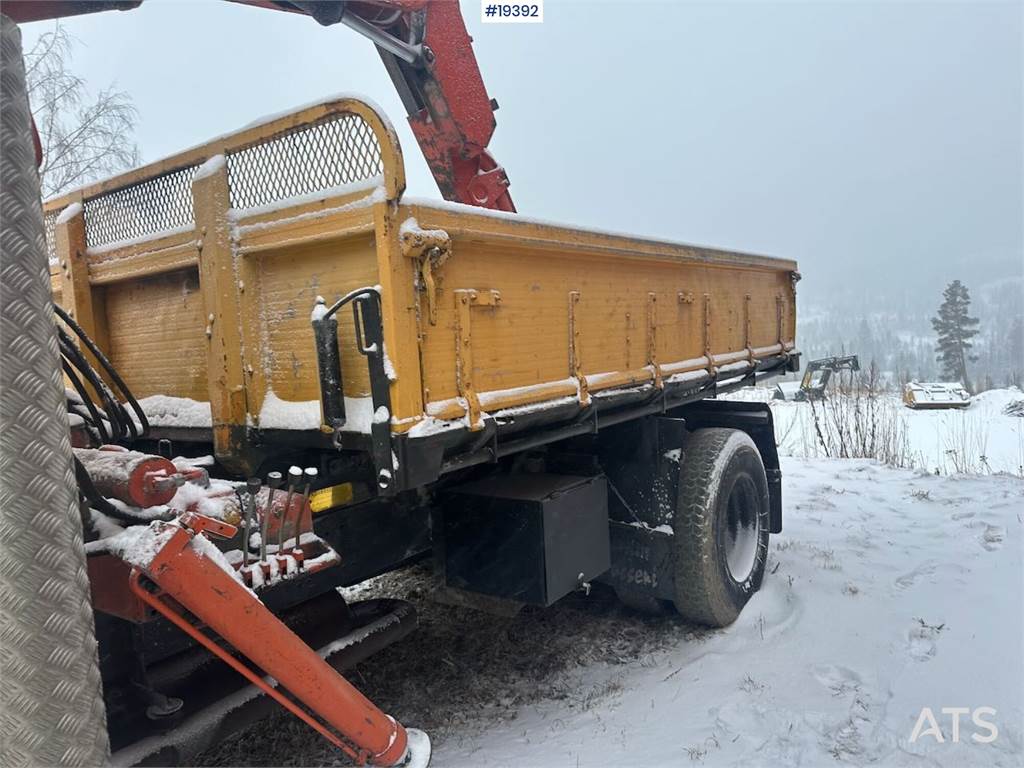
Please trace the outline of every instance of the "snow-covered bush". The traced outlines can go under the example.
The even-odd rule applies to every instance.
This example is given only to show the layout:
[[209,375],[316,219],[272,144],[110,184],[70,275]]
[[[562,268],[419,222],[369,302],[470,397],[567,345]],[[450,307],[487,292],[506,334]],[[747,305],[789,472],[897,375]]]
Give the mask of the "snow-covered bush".
[[810,401],[811,424],[819,455],[832,458],[870,458],[895,467],[910,467],[914,463],[905,421],[902,417],[900,404],[894,398],[887,396],[876,366],[872,364],[869,369],[856,378],[840,379],[827,398],[821,401]]
[[980,420],[965,414],[963,418],[950,420],[942,434],[943,448],[948,463],[952,472],[958,474],[979,474],[991,472],[986,453],[988,435]]

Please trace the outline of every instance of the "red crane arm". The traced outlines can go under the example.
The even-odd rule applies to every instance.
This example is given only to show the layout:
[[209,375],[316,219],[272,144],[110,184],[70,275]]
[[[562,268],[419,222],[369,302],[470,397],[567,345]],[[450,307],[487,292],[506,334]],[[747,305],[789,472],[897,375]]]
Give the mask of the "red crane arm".
[[[487,149],[496,125],[494,114],[498,104],[488,97],[457,0],[230,0],[238,3],[310,15],[322,25],[343,23],[373,41],[407,111],[411,127],[444,199],[482,207],[515,212],[515,208],[508,191],[509,178]],[[2,12],[16,22],[36,21],[103,10],[136,8],[142,0],[38,0],[34,2],[1,2]]]

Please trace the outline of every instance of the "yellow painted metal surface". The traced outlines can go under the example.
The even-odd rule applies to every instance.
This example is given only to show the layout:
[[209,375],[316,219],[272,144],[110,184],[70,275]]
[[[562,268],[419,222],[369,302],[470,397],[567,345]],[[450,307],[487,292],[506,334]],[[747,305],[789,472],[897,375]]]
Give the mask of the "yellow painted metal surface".
[[334,485],[312,492],[309,497],[309,503],[311,511],[314,515],[324,511],[346,505],[354,498],[354,491],[352,483],[343,483]]
[[[320,397],[309,312],[319,294],[330,303],[356,287],[380,286],[386,352],[395,374],[390,386],[392,430],[404,433],[426,418],[463,419],[474,429],[486,413],[570,398],[584,404],[615,387],[656,386],[701,371],[730,370],[795,349],[795,262],[562,227],[450,204],[403,200],[404,170],[397,138],[387,121],[362,102],[342,99],[274,120],[47,204],[51,216],[72,202],[85,201],[87,213],[62,226],[57,257],[77,266],[73,274],[57,271],[53,284],[61,302],[89,312],[101,344],[137,395],[161,394],[210,402],[218,454],[243,453],[246,427],[259,426],[268,398],[308,405]],[[384,173],[357,184],[246,209],[231,209],[232,175],[229,165],[208,165],[191,180],[192,225],[175,231],[161,231],[132,242],[89,248],[75,227],[91,227],[89,202],[218,155],[242,152],[322,121],[351,113],[370,124]],[[365,358],[356,350],[351,312],[346,307],[338,316],[345,396],[367,397],[369,388]]]
[[[415,219],[420,228],[444,230],[451,236],[451,255],[435,273],[436,323],[420,312],[422,370],[427,413],[442,418],[459,418],[466,411],[458,399],[467,397],[460,385],[460,357],[472,368],[462,373],[486,412],[577,394],[577,382],[584,376],[588,393],[646,383],[659,386],[667,376],[769,355],[793,348],[795,325],[793,277],[796,263],[555,227],[505,216],[424,204],[402,205],[395,214],[400,220]],[[468,313],[463,302],[468,292],[500,294],[500,302],[477,303]],[[416,266],[411,264],[406,281],[413,281]]]
[[199,274],[195,268],[130,280],[115,287],[93,289],[101,295],[110,332],[105,351],[137,397],[166,394],[202,401],[209,400],[207,346],[205,333],[206,313],[199,285]]

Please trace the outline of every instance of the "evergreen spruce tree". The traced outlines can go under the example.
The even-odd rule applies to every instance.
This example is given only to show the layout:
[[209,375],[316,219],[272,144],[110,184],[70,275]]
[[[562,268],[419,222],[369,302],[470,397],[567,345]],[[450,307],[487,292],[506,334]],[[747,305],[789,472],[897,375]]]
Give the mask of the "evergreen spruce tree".
[[972,346],[971,340],[977,333],[978,318],[969,317],[970,296],[967,288],[959,280],[955,280],[943,291],[943,301],[936,316],[931,321],[934,329],[938,335],[936,360],[940,363],[943,375],[952,381],[959,381],[970,390],[970,384],[967,374],[967,362],[977,360],[970,353]]

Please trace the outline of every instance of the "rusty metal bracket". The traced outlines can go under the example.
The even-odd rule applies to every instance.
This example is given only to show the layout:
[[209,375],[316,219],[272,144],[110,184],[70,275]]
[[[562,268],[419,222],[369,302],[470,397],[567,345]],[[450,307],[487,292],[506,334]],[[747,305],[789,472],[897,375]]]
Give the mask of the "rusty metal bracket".
[[655,292],[649,292],[647,300],[647,324],[648,328],[647,339],[647,363],[652,369],[654,386],[659,389],[664,389],[664,384],[661,369],[657,359],[657,296]]
[[755,360],[752,343],[752,319],[751,314],[752,294],[746,293],[744,300],[744,344],[749,362],[753,364]]
[[580,405],[585,407],[590,405],[591,399],[586,378],[582,371],[580,348],[580,332],[576,320],[576,309],[581,297],[580,291],[569,291],[568,314],[569,346],[569,374],[578,381],[578,394]]
[[704,355],[707,361],[707,369],[710,375],[715,376],[715,371],[712,350],[711,325],[712,319],[711,315],[712,311],[711,298],[710,294],[706,293],[703,296],[703,329],[702,334]]
[[477,431],[483,428],[480,403],[473,381],[473,368],[471,313],[472,307],[497,307],[501,301],[501,294],[496,290],[458,289],[454,291],[456,310],[456,381],[460,397],[465,399],[469,430]]
[[400,248],[403,255],[418,262],[418,289],[425,294],[428,321],[432,326],[437,324],[437,290],[436,271],[441,268],[451,255],[451,239],[446,231],[439,229],[424,230],[417,227],[409,227],[402,231],[400,237]]
[[776,308],[776,329],[777,343],[784,348],[784,322],[785,308],[784,299],[781,294],[777,294],[775,298]]

